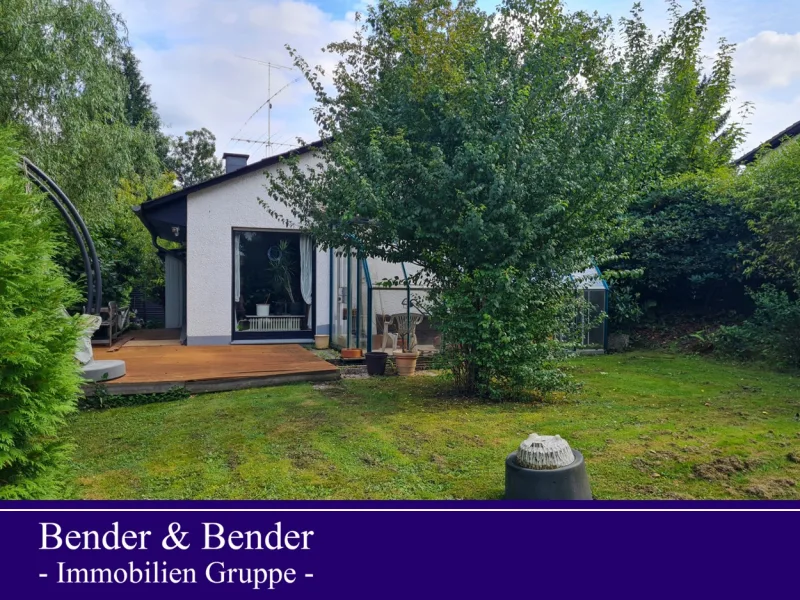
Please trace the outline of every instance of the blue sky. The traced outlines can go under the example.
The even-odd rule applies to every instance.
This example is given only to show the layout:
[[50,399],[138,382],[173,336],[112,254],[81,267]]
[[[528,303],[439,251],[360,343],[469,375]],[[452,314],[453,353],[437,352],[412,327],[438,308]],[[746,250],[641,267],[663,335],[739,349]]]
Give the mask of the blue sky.
[[[239,57],[244,56],[285,65],[290,62],[284,44],[295,46],[311,64],[333,65],[332,58],[319,51],[328,42],[343,39],[353,33],[353,12],[364,6],[364,0],[109,0],[128,24],[129,35],[160,111],[172,134],[205,126],[216,134],[218,153],[226,151],[249,152],[254,159],[263,157],[267,150],[263,144],[231,140],[235,137],[264,141],[268,128],[266,111],[262,111],[244,125],[253,112],[266,100],[268,89],[273,92],[288,85],[273,101],[271,125],[274,152],[287,149],[298,136],[308,140],[316,139],[316,129],[310,114],[313,98],[305,81],[293,82],[297,75],[284,70],[274,70],[268,87],[266,66]],[[733,71],[738,81],[734,109],[746,101],[754,103],[755,110],[746,121],[750,136],[742,149],[748,149],[800,119],[800,0],[705,0],[710,19],[705,51],[711,55],[720,36],[737,45]],[[569,0],[568,7],[608,14],[616,19],[629,13],[633,0]],[[667,25],[666,3],[662,0],[642,0],[646,20],[652,29],[662,29]],[[495,1],[482,1],[482,8],[491,9]]]

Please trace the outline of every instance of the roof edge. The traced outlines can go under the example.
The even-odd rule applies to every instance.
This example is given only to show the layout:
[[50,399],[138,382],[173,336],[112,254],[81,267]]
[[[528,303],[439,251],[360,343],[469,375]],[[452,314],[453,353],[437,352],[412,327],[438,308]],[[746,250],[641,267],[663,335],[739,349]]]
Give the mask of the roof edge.
[[784,138],[788,137],[793,138],[800,135],[800,120],[785,129],[734,161],[734,165],[740,166],[748,164],[754,161],[762,148],[767,147],[774,149],[780,146]]
[[[301,155],[322,147],[328,140],[319,140],[300,147],[258,161],[231,172],[220,175],[157,198],[147,200],[137,207],[145,210],[187,197],[190,194],[228,181],[232,179],[264,169],[277,163],[282,159],[295,155]],[[230,157],[230,153],[225,153]]]

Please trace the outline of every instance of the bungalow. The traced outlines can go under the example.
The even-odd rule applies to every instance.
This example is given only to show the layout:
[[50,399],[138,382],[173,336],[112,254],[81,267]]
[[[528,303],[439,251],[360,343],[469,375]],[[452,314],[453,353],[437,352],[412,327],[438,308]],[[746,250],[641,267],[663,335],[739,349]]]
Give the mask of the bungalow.
[[[417,271],[416,265],[390,265],[374,258],[367,261],[320,250],[306,234],[269,214],[259,202],[259,198],[270,203],[281,215],[290,216],[286,208],[269,198],[263,173],[277,168],[282,154],[247,165],[247,155],[225,153],[225,174],[140,204],[133,209],[149,231],[165,265],[165,327],[182,329],[181,338],[188,345],[250,344],[255,343],[308,343],[317,335],[331,335],[333,345],[371,347],[374,341],[395,348],[403,345],[401,333],[425,338],[416,340],[421,348],[434,345],[436,334],[426,326],[427,317],[414,305],[410,289],[372,289],[372,281]],[[314,143],[293,152],[300,154],[300,165],[309,164],[319,143]],[[368,305],[371,309],[374,301],[373,319],[366,319]],[[373,340],[372,327],[381,334],[380,340]],[[412,290],[417,296],[425,290]]]
[[[300,229],[270,215],[258,201],[268,202],[276,212],[291,221],[287,208],[268,196],[264,173],[278,168],[282,154],[248,164],[248,155],[225,153],[225,174],[140,204],[133,209],[150,232],[165,266],[165,327],[181,329],[181,340],[188,345],[308,343],[317,335],[329,335],[332,346],[395,350],[413,347],[422,352],[434,351],[441,341],[423,308],[426,289],[403,284],[387,288],[377,282],[398,278],[402,282],[421,268],[413,264],[391,264],[375,258],[361,259],[347,252],[322,251]],[[301,166],[311,164],[320,141],[296,150]],[[604,283],[592,286],[591,299],[604,309],[607,293]],[[594,333],[591,345],[605,342]],[[598,297],[598,289],[603,289],[604,297]]]

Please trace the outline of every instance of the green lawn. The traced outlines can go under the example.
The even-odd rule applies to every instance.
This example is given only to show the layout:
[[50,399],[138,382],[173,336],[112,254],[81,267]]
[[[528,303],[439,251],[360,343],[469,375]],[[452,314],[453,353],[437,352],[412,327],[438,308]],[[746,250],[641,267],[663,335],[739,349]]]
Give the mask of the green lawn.
[[800,378],[713,362],[702,358],[661,353],[630,353],[577,359],[574,364],[576,378],[585,384],[581,393],[540,403],[489,404],[452,396],[440,377],[352,379],[324,386],[300,385],[197,396],[184,401],[80,413],[69,423],[77,448],[70,471],[69,496],[78,498],[225,499],[406,499],[499,498],[503,494],[504,458],[529,432],[559,433],[584,454],[596,498],[800,498],[800,425],[794,417],[800,410]]

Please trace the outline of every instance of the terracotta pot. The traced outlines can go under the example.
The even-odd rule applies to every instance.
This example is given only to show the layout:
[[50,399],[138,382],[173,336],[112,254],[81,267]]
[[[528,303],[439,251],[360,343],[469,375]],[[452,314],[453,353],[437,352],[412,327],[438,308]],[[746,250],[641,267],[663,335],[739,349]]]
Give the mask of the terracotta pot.
[[419,354],[418,352],[402,352],[394,354],[398,375],[403,376],[409,376],[414,374]]
[[320,349],[325,349],[329,348],[330,336],[328,335],[324,335],[320,334],[314,336],[315,344],[315,348]]
[[347,359],[362,358],[362,348],[348,348],[341,350],[341,356],[343,359]]

